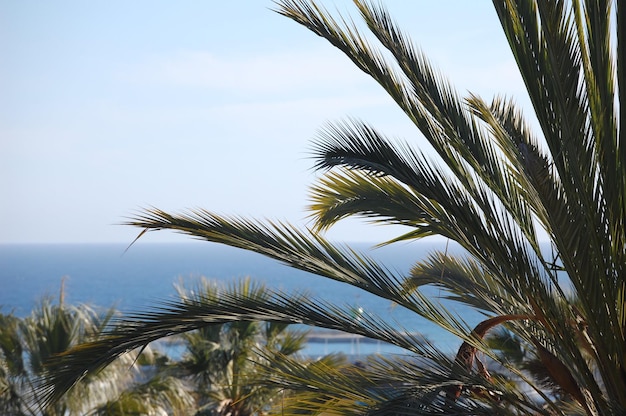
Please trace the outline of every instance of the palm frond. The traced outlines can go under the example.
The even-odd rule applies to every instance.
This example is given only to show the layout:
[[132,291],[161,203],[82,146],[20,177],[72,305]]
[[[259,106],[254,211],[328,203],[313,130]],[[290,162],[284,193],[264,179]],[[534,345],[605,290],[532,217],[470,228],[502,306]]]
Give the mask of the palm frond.
[[[369,313],[361,315],[356,321],[351,307],[340,308],[306,295],[289,296],[283,293],[268,291],[249,293],[233,292],[220,292],[218,297],[198,297],[192,302],[185,300],[180,302],[170,301],[151,311],[134,314],[119,320],[118,325],[113,327],[96,340],[78,346],[58,355],[48,362],[46,379],[39,389],[39,395],[44,403],[55,400],[67,391],[80,379],[103,368],[118,358],[134,350],[143,348],[151,342],[165,337],[198,329],[212,325],[236,322],[266,321],[293,324],[295,323],[345,331],[392,344],[421,355],[429,356],[435,353],[432,346],[394,325],[387,324],[379,318]],[[456,328],[457,333],[463,333],[462,329]]]
[[444,289],[444,297],[450,300],[463,303],[467,305],[491,314],[502,315],[515,313],[520,314],[527,314],[531,313],[527,300],[503,288],[499,281],[478,263],[471,258],[450,256],[440,252],[435,252],[422,261],[418,262],[412,269],[409,277],[404,284],[406,290],[414,290],[419,287],[430,285]]
[[[293,392],[292,396],[283,402],[277,411],[294,414],[304,411],[308,414],[317,414],[327,412],[334,414],[371,414],[375,415],[434,414],[465,414],[464,412],[487,414],[497,409],[505,414],[517,414],[513,411],[508,412],[504,403],[511,404],[513,408],[539,410],[520,390],[504,389],[499,379],[489,380],[458,368],[452,375],[453,360],[443,355],[435,359],[372,356],[366,361],[356,365],[336,362],[327,363],[328,358],[309,363],[291,360],[282,361],[281,366],[268,368],[264,382]],[[476,401],[465,399],[455,403],[445,402],[444,391],[460,382],[467,386],[468,399],[472,396],[471,390],[500,392],[499,401],[487,399]]]
[[158,377],[152,379],[145,383],[139,384],[121,393],[117,399],[103,404],[89,414],[107,416],[121,416],[131,414],[152,414],[165,413],[177,415],[178,414],[184,414],[188,409],[192,407],[194,401],[190,391],[181,380],[173,377]]
[[[460,337],[467,336],[467,326],[457,321],[444,307],[418,292],[409,293],[402,288],[403,277],[398,275],[383,265],[362,254],[339,245],[334,245],[317,234],[308,235],[285,224],[266,224],[233,218],[224,218],[203,210],[181,215],[172,215],[153,208],[129,223],[145,230],[168,229],[189,234],[202,239],[229,245],[260,253],[283,262],[289,266],[349,284],[391,301],[443,326]],[[539,306],[541,299],[548,305],[553,304],[553,297],[544,287],[545,281],[530,280],[530,276],[518,279],[519,270],[535,270],[534,266],[528,265],[525,256],[518,260],[518,264],[511,261],[511,248],[501,255],[507,258],[507,263],[498,263],[495,258],[486,258],[475,240],[466,241],[471,253],[483,260],[490,270],[495,269],[494,275],[500,277],[500,284],[512,293],[532,293],[532,298],[527,298],[525,303],[536,309],[534,313],[540,315],[544,313]],[[525,285],[532,285],[529,290]],[[493,244],[497,242],[494,235]]]
[[344,246],[334,245],[319,235],[305,233],[288,224],[255,222],[243,219],[222,217],[204,210],[193,211],[188,214],[172,215],[157,209],[147,210],[127,223],[145,230],[161,230],[166,229],[190,235],[199,239],[223,244],[259,253],[295,268],[350,284],[380,296],[387,297],[397,291],[393,284],[399,279],[387,269],[366,256]]
[[315,218],[316,228],[322,231],[344,218],[355,215],[370,218],[375,222],[386,224],[398,224],[412,227],[414,232],[419,229],[421,237],[436,234],[446,234],[446,230],[438,228],[436,219],[432,215],[441,210],[436,201],[429,200],[413,193],[401,184],[389,177],[380,177],[364,174],[358,171],[347,171],[342,173],[330,172],[320,179],[317,185],[311,188],[311,201],[310,210]]

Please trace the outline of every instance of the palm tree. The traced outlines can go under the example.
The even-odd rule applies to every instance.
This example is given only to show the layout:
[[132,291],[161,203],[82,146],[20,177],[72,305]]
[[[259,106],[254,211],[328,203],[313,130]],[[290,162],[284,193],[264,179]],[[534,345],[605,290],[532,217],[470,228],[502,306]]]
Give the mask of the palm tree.
[[[22,319],[11,315],[0,315],[0,362],[4,371],[5,388],[0,408],[3,412],[19,415],[40,414],[42,409],[35,403],[29,403],[29,400],[37,401],[37,397],[31,397],[35,378],[44,372],[44,363],[52,356],[63,352],[101,331],[112,315],[112,310],[103,315],[96,314],[94,310],[84,305],[76,307],[63,304],[54,305],[50,298],[43,298],[29,316]],[[116,391],[119,385],[128,379],[129,371],[117,371],[125,360],[126,367],[132,364],[125,358],[97,376],[92,377],[54,406],[46,410],[46,414],[53,415],[74,412],[80,413],[99,397],[106,396]]]
[[21,320],[10,313],[9,315],[0,314],[0,409],[9,414],[19,414],[22,408],[27,406],[23,393],[27,389],[26,382],[28,381],[24,365],[22,346],[20,340],[19,329]]
[[[135,357],[126,355],[115,361],[102,372],[85,377],[72,391],[52,406],[44,406],[36,393],[38,378],[47,371],[46,362],[53,356],[61,355],[76,345],[98,338],[116,312],[113,307],[101,313],[86,305],[68,305],[63,302],[64,293],[62,287],[59,304],[55,304],[50,297],[43,298],[28,317],[24,318],[0,314],[0,413],[14,415],[81,415],[90,413],[111,415],[118,414],[129,414],[130,410],[141,409],[141,414],[165,414],[190,408],[192,404],[190,395],[178,380],[168,379],[158,385],[152,379],[143,384],[135,382],[140,370],[135,364]],[[170,390],[170,394],[164,396],[161,392]]]
[[[193,381],[194,391],[198,399],[198,415],[235,416],[250,416],[263,413],[281,393],[278,389],[269,387],[258,381],[264,374],[264,370],[273,362],[295,355],[305,346],[306,332],[289,329],[287,324],[275,322],[236,321],[215,325],[207,326],[181,335],[185,350],[181,360],[173,362],[167,372],[180,379]],[[203,278],[192,288],[188,288],[182,283],[176,286],[177,292],[183,303],[202,307],[206,299],[219,298],[224,291],[248,297],[261,297],[266,290],[264,286],[252,283],[248,278],[228,288],[223,288]]]
[[[124,353],[170,333],[178,333],[225,322],[265,320],[305,324],[359,334],[405,348],[413,357],[373,357],[364,368],[336,369],[311,366],[288,360],[275,367],[265,382],[299,392],[296,412],[344,414],[626,414],[626,131],[619,126],[626,117],[625,28],[626,2],[582,1],[494,0],[494,5],[528,91],[541,132],[536,136],[512,101],[498,96],[489,103],[472,94],[462,99],[396,25],[382,6],[355,0],[356,7],[374,39],[370,39],[347,18],[336,18],[313,2],[302,0],[279,0],[277,11],[330,42],[387,92],[437,152],[437,161],[407,143],[390,140],[368,123],[354,119],[328,125],[314,144],[315,166],[325,173],[312,188],[310,209],[316,225],[312,230],[300,230],[288,224],[221,216],[201,209],[174,215],[157,209],[144,210],[129,222],[145,231],[169,229],[210,241],[258,252],[291,266],[349,284],[396,303],[458,336],[461,344],[456,357],[448,357],[432,345],[370,314],[355,323],[349,310],[308,296],[271,291],[260,298],[234,293],[203,301],[201,305],[171,304],[125,319],[125,324],[98,341],[71,352],[46,379],[46,396],[54,402],[85,374],[96,372]],[[410,277],[401,275],[346,246],[328,242],[321,232],[351,215],[377,223],[405,225],[410,230],[385,244],[439,235],[458,243],[468,253],[463,258],[440,251],[418,264]],[[542,363],[551,382],[563,393],[556,398],[533,374],[498,354],[483,339],[490,329],[503,324]],[[425,296],[423,289],[435,283],[449,300],[467,305],[485,314],[485,320],[472,329],[438,300]],[[521,381],[515,384],[493,374],[477,359],[479,353],[497,362]],[[542,251],[539,238],[546,235],[554,255]]]

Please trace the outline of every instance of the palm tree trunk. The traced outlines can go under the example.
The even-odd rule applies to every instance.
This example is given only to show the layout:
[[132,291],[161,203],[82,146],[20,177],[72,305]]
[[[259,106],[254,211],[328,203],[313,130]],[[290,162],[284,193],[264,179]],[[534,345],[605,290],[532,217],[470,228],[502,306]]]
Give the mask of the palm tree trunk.
[[[505,315],[493,317],[481,322],[473,330],[471,335],[478,339],[482,340],[488,331],[492,328],[504,322],[516,320],[535,320],[535,318],[529,315],[523,315],[516,314],[512,315]],[[458,371],[458,365],[467,371],[471,371],[477,350],[475,346],[465,340],[460,347],[457,353],[455,361],[455,366]],[[463,384],[448,387],[446,394],[447,401],[451,404],[457,401],[463,391]],[[491,378],[486,368],[480,362],[479,367],[479,372],[488,380]],[[453,367],[453,372],[456,370]]]

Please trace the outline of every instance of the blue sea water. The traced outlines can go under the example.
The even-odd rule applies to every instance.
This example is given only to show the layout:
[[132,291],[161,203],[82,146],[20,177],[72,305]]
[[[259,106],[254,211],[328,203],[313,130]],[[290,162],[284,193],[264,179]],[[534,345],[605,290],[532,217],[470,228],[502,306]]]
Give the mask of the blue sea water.
[[[26,316],[43,296],[58,298],[62,279],[64,283],[65,303],[84,303],[104,307],[115,306],[122,311],[137,311],[158,301],[175,297],[174,284],[182,278],[188,284],[202,276],[222,282],[232,282],[245,277],[264,283],[267,287],[291,293],[306,290],[319,299],[383,317],[395,327],[421,333],[444,350],[453,351],[461,344],[458,339],[430,323],[426,323],[412,312],[351,286],[300,271],[254,253],[210,243],[149,244],[138,242],[125,252],[125,245],[114,244],[0,245],[0,312]],[[444,250],[446,243],[410,243],[368,251],[369,244],[355,245],[401,275],[406,275],[413,264],[434,250]],[[371,343],[353,339],[337,341],[323,336],[308,344],[308,354],[339,352],[355,354],[398,352],[395,348],[379,343]],[[472,325],[481,317],[473,311],[460,309],[458,313]]]

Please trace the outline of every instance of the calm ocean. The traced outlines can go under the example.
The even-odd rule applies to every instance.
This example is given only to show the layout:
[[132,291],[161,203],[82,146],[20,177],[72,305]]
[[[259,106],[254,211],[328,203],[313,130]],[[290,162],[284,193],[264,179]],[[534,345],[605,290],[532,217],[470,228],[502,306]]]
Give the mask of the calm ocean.
[[[125,246],[116,244],[0,245],[0,312],[27,316],[36,302],[44,296],[58,297],[62,278],[65,278],[65,300],[69,303],[88,303],[95,306],[115,306],[119,309],[135,311],[156,301],[173,297],[175,293],[173,286],[181,278],[190,283],[201,276],[225,282],[233,281],[248,276],[273,288],[289,292],[307,290],[317,297],[333,303],[359,308],[383,317],[396,326],[420,332],[445,350],[454,351],[461,341],[436,327],[424,322],[413,313],[353,287],[293,269],[254,253],[210,243],[156,244],[138,242],[125,252]],[[413,264],[435,249],[445,249],[445,243],[412,243],[391,246],[369,252],[374,257],[393,270],[406,275]],[[309,346],[309,353],[313,354],[340,351],[350,354],[391,351],[386,345],[353,340],[338,342],[322,337]],[[458,310],[471,325],[478,321],[479,315],[471,311]],[[368,245],[355,245],[360,250],[367,251]]]

